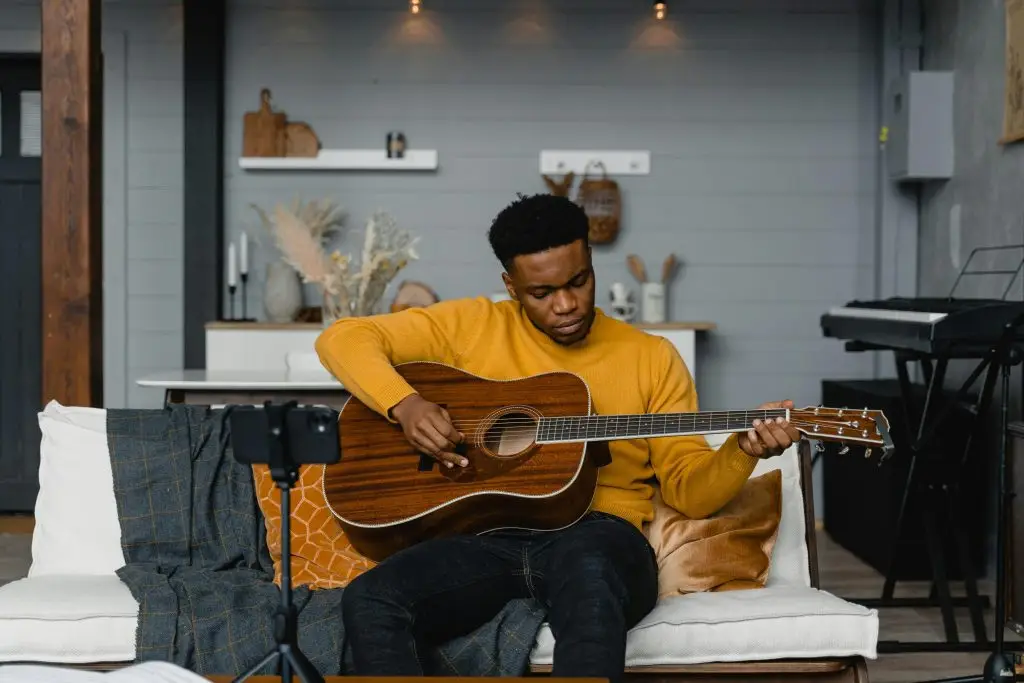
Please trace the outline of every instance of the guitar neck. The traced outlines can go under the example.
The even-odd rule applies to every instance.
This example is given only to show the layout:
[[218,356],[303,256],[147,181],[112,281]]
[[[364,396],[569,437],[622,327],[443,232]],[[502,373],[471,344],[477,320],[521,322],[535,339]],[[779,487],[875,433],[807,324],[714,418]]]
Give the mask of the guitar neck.
[[745,431],[751,427],[754,420],[764,420],[789,417],[787,409],[745,411],[706,411],[698,412],[550,417],[539,419],[536,443],[545,443],[616,440],[694,435]]

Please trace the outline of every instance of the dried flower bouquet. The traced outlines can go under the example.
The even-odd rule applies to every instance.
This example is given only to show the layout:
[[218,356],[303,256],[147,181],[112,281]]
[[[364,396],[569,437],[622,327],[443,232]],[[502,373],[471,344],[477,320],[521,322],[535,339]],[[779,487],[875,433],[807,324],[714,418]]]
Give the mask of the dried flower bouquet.
[[383,210],[375,211],[367,221],[360,263],[356,267],[350,254],[342,254],[336,249],[328,253],[327,246],[330,237],[340,230],[347,215],[334,201],[323,200],[304,203],[296,200],[288,207],[276,205],[270,217],[260,207],[253,205],[281,253],[282,259],[296,270],[305,282],[318,284],[323,295],[323,312],[325,325],[341,317],[370,315],[374,313],[388,286],[401,270],[418,257],[414,247],[418,239],[398,227],[393,217]]

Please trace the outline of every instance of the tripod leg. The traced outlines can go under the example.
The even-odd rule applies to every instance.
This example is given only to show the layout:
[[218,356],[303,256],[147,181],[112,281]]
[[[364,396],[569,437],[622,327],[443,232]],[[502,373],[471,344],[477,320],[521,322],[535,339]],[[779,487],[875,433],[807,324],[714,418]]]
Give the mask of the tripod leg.
[[324,678],[304,654],[296,646],[288,649],[285,655],[286,662],[292,667],[302,683],[324,683]]
[[234,679],[232,683],[241,683],[253,676],[266,665],[273,661],[281,653],[275,648],[267,653],[264,658],[255,664],[247,671]]

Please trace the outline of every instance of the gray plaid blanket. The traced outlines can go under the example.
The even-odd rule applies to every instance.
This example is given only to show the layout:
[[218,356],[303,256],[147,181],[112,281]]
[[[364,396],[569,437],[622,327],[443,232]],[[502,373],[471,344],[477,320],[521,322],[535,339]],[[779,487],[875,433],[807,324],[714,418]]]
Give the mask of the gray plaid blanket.
[[[136,659],[170,661],[201,674],[239,674],[255,664],[274,646],[271,617],[280,600],[265,536],[264,522],[256,501],[251,469],[235,461],[230,444],[229,408],[217,410],[194,406],[176,406],[161,410],[114,409],[108,410],[108,438],[126,565],[117,572],[140,604]],[[515,601],[486,625],[425,655],[428,676],[520,676],[527,670],[531,648],[545,613],[535,601]],[[341,618],[341,589],[311,590],[304,586],[293,591],[299,614],[299,646],[323,675],[339,675],[352,671]],[[276,673],[269,665],[260,673]]]

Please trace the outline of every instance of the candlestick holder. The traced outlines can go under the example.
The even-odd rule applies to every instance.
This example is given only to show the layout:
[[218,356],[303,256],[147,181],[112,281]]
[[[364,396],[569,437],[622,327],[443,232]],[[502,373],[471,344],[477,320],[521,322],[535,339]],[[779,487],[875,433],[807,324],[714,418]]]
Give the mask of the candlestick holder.
[[226,319],[232,321],[236,320],[235,313],[235,297],[237,286],[233,284],[228,286],[229,294],[229,315]]
[[248,317],[247,312],[247,290],[248,272],[240,272],[241,288],[240,296],[241,300],[241,316],[240,320],[244,322],[254,322],[255,318]]

